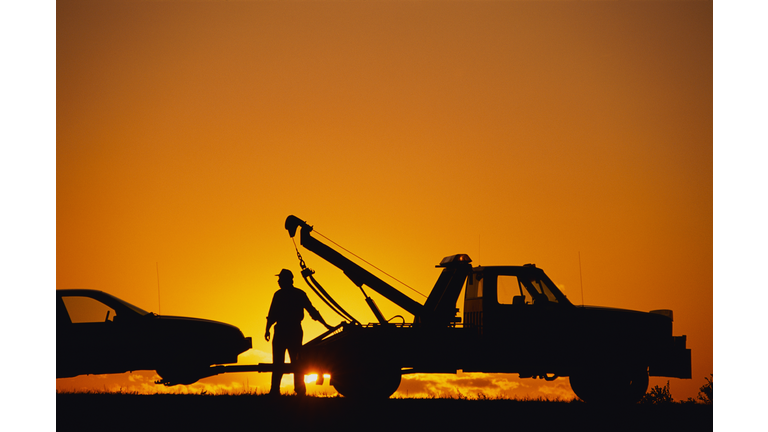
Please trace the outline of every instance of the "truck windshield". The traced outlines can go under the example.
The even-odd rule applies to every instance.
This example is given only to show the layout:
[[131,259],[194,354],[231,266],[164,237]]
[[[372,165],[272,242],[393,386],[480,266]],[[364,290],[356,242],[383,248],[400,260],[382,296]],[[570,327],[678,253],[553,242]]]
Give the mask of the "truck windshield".
[[499,275],[497,279],[497,300],[499,304],[533,304],[536,302],[544,302],[558,303],[558,297],[551,287],[551,282],[546,280],[528,276]]
[[537,302],[539,299],[544,300],[545,297],[548,302],[558,303],[558,300],[547,280],[531,278],[529,279],[523,279],[522,281],[526,288]]

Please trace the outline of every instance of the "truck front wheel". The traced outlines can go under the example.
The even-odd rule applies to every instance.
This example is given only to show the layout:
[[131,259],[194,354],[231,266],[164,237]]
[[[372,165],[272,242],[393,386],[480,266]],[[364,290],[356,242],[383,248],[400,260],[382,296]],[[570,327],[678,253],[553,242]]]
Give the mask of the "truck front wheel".
[[571,375],[569,379],[572,390],[582,400],[589,403],[612,404],[633,404],[639,402],[647,390],[649,382],[648,370],[639,368],[630,372],[614,372],[598,371],[582,372]]
[[364,399],[384,399],[388,398],[396,391],[400,384],[401,380],[401,375],[399,370],[385,370],[378,369],[374,370],[369,370],[341,371],[331,374],[331,383],[339,394],[347,398]]

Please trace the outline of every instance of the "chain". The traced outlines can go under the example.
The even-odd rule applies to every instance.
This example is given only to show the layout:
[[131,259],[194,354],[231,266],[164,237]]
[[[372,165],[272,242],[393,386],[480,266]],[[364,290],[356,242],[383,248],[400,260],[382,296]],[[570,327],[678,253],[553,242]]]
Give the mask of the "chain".
[[307,269],[307,267],[298,249],[294,238],[292,238],[293,243],[294,245],[301,269],[303,270]]

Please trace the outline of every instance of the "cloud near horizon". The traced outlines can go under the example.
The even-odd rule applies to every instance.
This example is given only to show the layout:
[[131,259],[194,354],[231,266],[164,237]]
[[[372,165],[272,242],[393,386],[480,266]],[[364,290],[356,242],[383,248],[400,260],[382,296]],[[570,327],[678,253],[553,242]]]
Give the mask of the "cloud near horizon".
[[[575,397],[566,378],[559,378],[550,382],[539,379],[519,379],[516,374],[486,373],[466,373],[460,372],[456,374],[411,374],[403,375],[401,383],[393,397],[409,398],[458,397],[476,398],[480,397],[501,398],[540,398],[569,400]],[[260,394],[269,392],[271,374],[265,373],[232,373],[216,375],[189,385],[180,385],[168,387],[154,383],[161,378],[153,371],[136,371],[132,373],[92,375],[81,376],[56,380],[56,391],[71,392],[75,391],[94,392],[100,391],[145,394],[236,394],[251,393]],[[252,349],[240,355],[240,364],[255,364],[271,362],[271,353]],[[318,396],[334,396],[338,394],[327,378],[321,386],[313,382],[307,384],[308,394]],[[281,384],[282,394],[291,394],[293,390],[293,375],[284,375]]]
[[[442,397],[459,398],[463,397],[472,398],[486,397],[493,398],[539,398],[569,400],[575,398],[566,378],[559,378],[551,382],[531,379],[521,379],[512,374],[459,373],[455,374],[418,374],[404,375],[400,386],[393,397],[408,398],[425,398]],[[87,392],[118,392],[142,394],[239,394],[248,393],[263,394],[269,391],[270,373],[246,373],[224,374],[207,378],[190,385],[180,385],[168,387],[154,383],[161,378],[153,371],[136,371],[132,373],[101,375],[90,375],[71,378],[57,379],[56,385],[57,391],[70,392],[82,391]],[[316,396],[334,396],[338,394],[327,379],[322,385],[307,383],[308,394]],[[281,390],[285,395],[293,392],[293,375],[285,375],[281,383]]]
[[513,374],[471,373],[460,373],[454,374],[421,374],[405,375],[394,397],[466,397],[475,398],[480,397],[503,398],[542,398],[570,400],[575,397],[566,378],[559,378],[550,382],[542,380],[522,379]]
[[[460,372],[456,374],[411,374],[403,375],[401,383],[393,397],[409,398],[458,397],[476,398],[480,397],[501,398],[540,398],[569,400],[575,397],[566,378],[559,378],[550,382],[538,379],[519,379],[516,374],[486,373],[466,373]],[[269,391],[271,374],[267,373],[234,373],[222,374],[206,378],[190,385],[180,385],[168,387],[154,383],[161,378],[153,371],[134,371],[133,373],[98,375],[88,375],[56,380],[56,391],[70,392],[74,391],[95,392],[119,392],[143,394],[239,394],[248,393],[263,394]],[[239,364],[249,364],[270,363],[272,359],[271,353],[252,349],[240,354]],[[322,385],[311,382],[307,384],[308,394],[318,396],[334,396],[338,394],[327,378]],[[281,384],[282,394],[291,394],[293,390],[293,375],[284,375]]]

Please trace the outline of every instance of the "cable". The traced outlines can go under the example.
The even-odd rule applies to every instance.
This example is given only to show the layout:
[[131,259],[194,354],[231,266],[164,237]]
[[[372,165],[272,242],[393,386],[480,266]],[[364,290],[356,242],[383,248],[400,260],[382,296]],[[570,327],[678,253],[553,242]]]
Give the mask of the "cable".
[[[311,280],[312,284],[310,284],[311,287],[333,310],[343,318],[349,321],[354,324],[359,322],[350,314],[343,309],[324,289],[316,280],[311,273],[307,276],[305,276],[305,280],[309,284],[309,280]],[[302,271],[302,276],[304,273]]]
[[301,274],[307,284],[318,297],[332,310],[344,319],[354,323],[360,323],[354,317],[343,309],[324,289],[316,280],[312,275],[315,272],[307,267],[300,253],[294,240],[292,239],[300,264],[302,270]]
[[320,233],[315,229],[314,232],[335,245],[339,248],[354,256],[377,270],[391,278],[425,298],[428,297],[415,289],[391,275],[359,256],[340,245],[329,238]]

